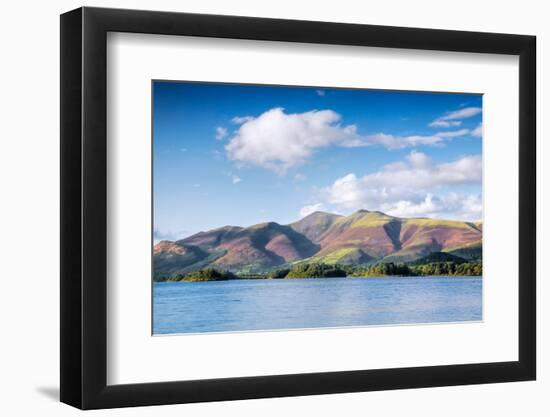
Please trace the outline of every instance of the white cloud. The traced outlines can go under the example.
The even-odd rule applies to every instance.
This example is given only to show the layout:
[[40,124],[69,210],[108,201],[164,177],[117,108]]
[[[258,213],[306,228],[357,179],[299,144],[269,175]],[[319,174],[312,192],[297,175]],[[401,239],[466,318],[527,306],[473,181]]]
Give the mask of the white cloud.
[[451,138],[463,136],[470,134],[470,130],[468,129],[462,129],[454,131],[440,132],[435,135],[437,136],[445,139],[447,138]]
[[239,177],[235,175],[233,175],[232,178],[232,183],[235,184],[236,184],[242,181],[243,180]]
[[217,127],[215,130],[215,136],[217,140],[221,140],[225,138],[228,134],[228,130],[226,128],[222,127]]
[[408,147],[412,147],[421,145],[436,146],[441,146],[446,139],[464,136],[471,132],[467,129],[461,129],[456,131],[440,132],[426,136],[421,135],[401,136],[395,136],[390,134],[378,133],[373,135],[367,136],[363,144],[380,144],[389,149],[400,149]]
[[361,138],[357,132],[356,125],[340,125],[341,115],[331,110],[314,110],[302,113],[288,114],[281,108],[274,108],[243,123],[225,147],[229,159],[259,166],[272,170],[283,176],[290,167],[303,164],[313,153],[316,149],[334,145],[351,147],[361,145]]
[[307,205],[301,208],[299,213],[300,217],[301,218],[305,217],[317,211],[325,210],[324,209],[324,205],[321,203],[315,203],[317,204]]
[[[242,164],[251,164],[272,170],[280,175],[284,175],[289,168],[303,164],[317,149],[330,146],[353,147],[362,147],[380,145],[390,149],[399,149],[420,146],[443,146],[446,140],[467,135],[472,132],[468,129],[440,132],[429,135],[396,136],[382,132],[366,136],[360,136],[356,125],[341,125],[341,115],[331,110],[314,110],[302,113],[288,114],[281,108],[273,108],[256,117],[246,116],[232,119],[241,125],[225,147],[228,158]],[[454,112],[472,113],[471,107]],[[444,117],[457,117],[452,113]]]
[[469,118],[481,113],[482,109],[478,107],[465,107],[455,111],[449,112],[433,121],[428,125],[431,127],[458,127],[461,123],[461,119]]
[[416,135],[403,137],[382,133],[376,133],[378,134],[371,135],[367,137],[369,143],[382,145],[389,149],[400,149],[402,148],[420,145],[433,145],[440,144],[444,139],[436,135],[428,136],[420,136]]
[[481,194],[472,194],[450,193],[438,197],[428,193],[423,200],[416,202],[409,200],[401,200],[391,204],[386,204],[385,210],[388,214],[400,217],[417,217],[448,218],[474,221],[475,220],[481,220],[482,210]]
[[437,119],[435,120],[428,125],[431,127],[441,127],[445,128],[450,127],[456,127],[461,125],[463,123],[460,121],[448,121]]
[[391,204],[391,207],[388,203],[387,205],[389,209],[388,214],[400,217],[415,217],[426,216],[432,214],[437,210],[438,206],[434,199],[432,194],[427,194],[423,201],[416,202],[409,200],[400,200]]
[[255,118],[251,116],[241,116],[243,117],[235,116],[231,121],[236,124],[242,124],[253,119]]
[[325,96],[325,91],[323,90],[316,90],[316,93],[317,95],[323,97],[321,96]]
[[481,113],[482,109],[478,107],[465,107],[458,110],[449,113],[441,118],[443,120],[452,120],[468,118],[476,115],[480,113]]
[[360,177],[352,173],[338,179],[330,186],[323,189],[320,194],[322,202],[340,210],[351,211],[360,209],[377,210],[397,216],[421,216],[476,219],[481,218],[481,202],[479,196],[467,194],[457,194],[449,191],[452,186],[481,185],[481,175],[482,167],[480,155],[466,156],[451,162],[436,164],[423,153],[412,151],[404,161],[388,164],[380,171]]
[[483,133],[482,123],[480,123],[477,127],[470,132],[470,133],[472,136],[481,138]]
[[[414,169],[430,170],[433,168],[433,164],[431,160],[428,156],[423,153],[415,151],[413,151],[407,156],[407,160],[411,168]],[[407,165],[403,165],[404,169],[407,169]]]
[[301,182],[306,180],[307,178],[304,174],[298,173],[294,176],[294,180],[297,182]]

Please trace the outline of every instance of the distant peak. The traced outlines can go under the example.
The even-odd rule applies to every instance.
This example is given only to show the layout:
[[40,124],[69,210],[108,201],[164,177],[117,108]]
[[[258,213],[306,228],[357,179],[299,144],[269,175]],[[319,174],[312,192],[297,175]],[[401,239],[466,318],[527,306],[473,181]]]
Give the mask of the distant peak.
[[250,228],[255,228],[253,229],[260,228],[269,228],[281,226],[278,223],[274,222],[270,221],[272,222],[266,222],[260,223],[250,226]]
[[225,226],[220,227],[216,229],[212,229],[215,230],[223,230],[238,229],[242,229],[242,227],[238,226],[229,225],[225,225]]
[[319,211],[315,211],[306,216],[307,217],[322,215],[334,215],[332,214],[327,212],[321,211],[317,210]]
[[378,210],[372,210],[372,211],[364,209],[360,209],[355,212],[351,214],[351,216],[358,215],[364,215],[368,214],[372,216],[376,216],[391,217],[393,217],[385,213]]

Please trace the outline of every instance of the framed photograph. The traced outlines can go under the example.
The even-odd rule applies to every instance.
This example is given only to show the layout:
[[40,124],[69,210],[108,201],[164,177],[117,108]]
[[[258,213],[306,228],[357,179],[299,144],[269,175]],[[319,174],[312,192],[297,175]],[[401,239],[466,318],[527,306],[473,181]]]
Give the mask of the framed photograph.
[[92,8],[81,8],[61,15],[61,401],[81,409],[90,409],[533,380],[536,375],[536,278],[535,37],[529,36],[242,17]]

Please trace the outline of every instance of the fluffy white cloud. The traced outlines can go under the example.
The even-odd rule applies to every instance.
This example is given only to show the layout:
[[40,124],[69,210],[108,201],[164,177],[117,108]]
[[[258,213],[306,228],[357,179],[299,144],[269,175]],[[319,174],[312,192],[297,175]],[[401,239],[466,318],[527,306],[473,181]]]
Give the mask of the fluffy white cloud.
[[[233,118],[233,122],[240,125],[225,147],[228,158],[236,162],[255,165],[272,170],[281,175],[285,174],[289,168],[303,164],[317,149],[330,146],[353,147],[362,147],[380,145],[390,149],[399,149],[420,146],[443,146],[445,141],[473,133],[468,129],[439,132],[429,135],[396,136],[382,132],[366,136],[360,136],[356,125],[343,125],[339,114],[331,110],[314,110],[302,113],[288,114],[281,108],[273,108],[256,117],[248,116]],[[471,107],[454,112],[463,115],[473,112]],[[227,129],[219,132],[222,139],[227,133]],[[459,117],[456,115],[450,114],[444,117]]]
[[280,174],[285,174],[290,167],[302,164],[309,158],[316,149],[332,145],[345,146],[359,146],[362,142],[355,125],[349,125],[345,126],[340,124],[341,116],[332,110],[315,110],[303,113],[288,114],[281,108],[274,108],[256,117],[244,121],[225,147],[229,159],[270,169]]
[[300,218],[306,217],[307,216],[317,211],[325,210],[324,209],[324,205],[321,203],[316,203],[318,204],[307,205],[301,208],[300,213],[299,211]]
[[428,125],[431,127],[458,127],[461,123],[461,119],[469,118],[481,113],[482,109],[478,107],[466,107],[455,111],[449,112],[433,121]]
[[217,127],[215,130],[215,136],[217,140],[221,140],[225,138],[228,134],[228,130],[226,128],[222,127]]
[[322,190],[320,194],[321,200],[332,207],[346,211],[362,209],[377,210],[397,216],[420,216],[461,218],[474,220],[481,218],[481,205],[480,196],[467,194],[459,194],[449,191],[450,187],[468,185],[481,185],[482,166],[480,156],[466,156],[452,162],[436,164],[423,153],[412,151],[404,161],[387,165],[380,171],[360,177],[352,173],[338,179],[330,186]]
[[401,200],[391,203],[386,203],[388,214],[401,217],[412,217],[427,216],[431,215],[438,210],[439,204],[435,201],[432,194],[428,194],[423,200],[417,202],[409,200]]
[[233,175],[232,178],[232,182],[233,184],[237,184],[243,180],[239,177],[235,175]]
[[419,201],[409,200],[400,200],[396,202],[386,204],[380,209],[387,213],[399,217],[426,217],[455,219],[470,220],[470,221],[481,220],[482,210],[481,194],[448,193],[441,196],[435,196],[431,194],[427,194],[424,199]]

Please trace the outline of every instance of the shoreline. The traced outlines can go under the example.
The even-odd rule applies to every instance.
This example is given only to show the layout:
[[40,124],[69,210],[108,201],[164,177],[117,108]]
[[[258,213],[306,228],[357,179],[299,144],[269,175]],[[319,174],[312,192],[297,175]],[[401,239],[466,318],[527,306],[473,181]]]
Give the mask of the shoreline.
[[154,284],[171,283],[192,283],[215,282],[240,281],[249,281],[268,280],[273,281],[306,280],[317,280],[336,279],[340,280],[353,279],[381,279],[404,278],[417,278],[421,279],[440,278],[454,279],[455,278],[472,278],[483,279],[483,275],[426,275],[422,276],[416,275],[384,275],[382,276],[356,276],[334,277],[297,277],[279,278],[257,277],[240,277],[228,279],[217,279],[191,280],[187,279],[177,280],[153,281]]

